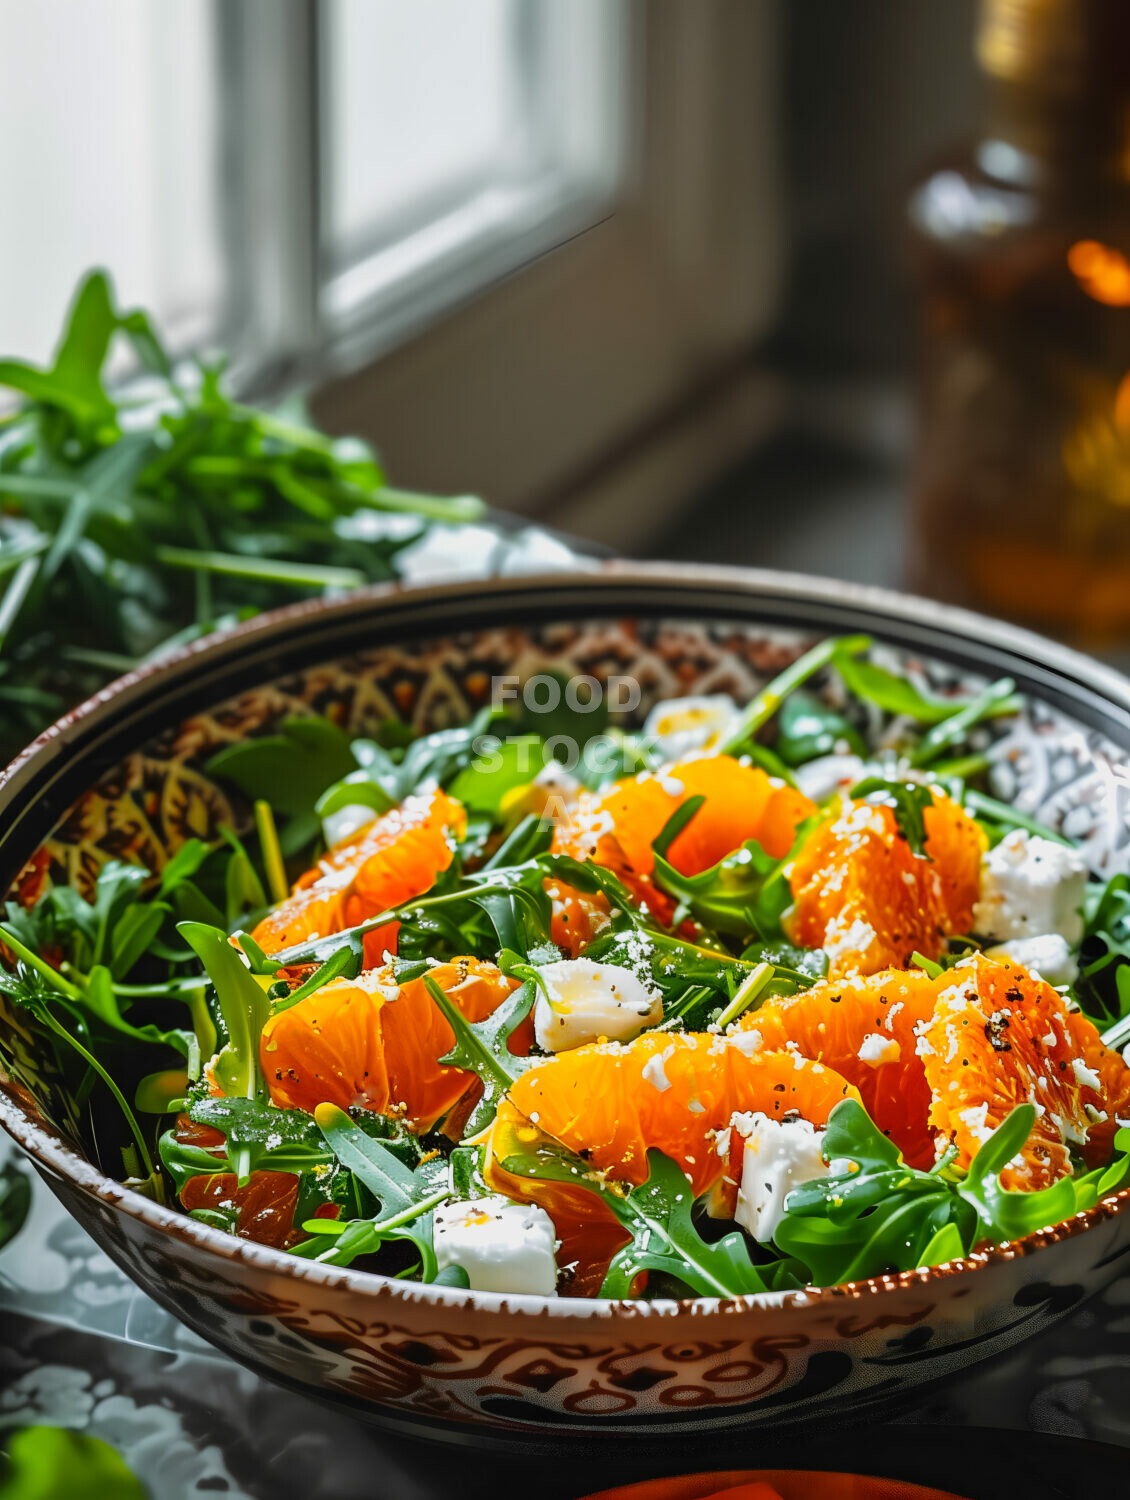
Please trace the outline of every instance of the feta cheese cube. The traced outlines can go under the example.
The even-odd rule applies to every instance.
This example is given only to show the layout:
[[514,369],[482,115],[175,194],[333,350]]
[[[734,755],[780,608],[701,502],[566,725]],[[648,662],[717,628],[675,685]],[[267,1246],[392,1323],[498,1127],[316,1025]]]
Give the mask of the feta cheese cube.
[[322,819],[323,835],[328,848],[332,847],[350,837],[375,819],[378,815],[371,806],[358,803],[345,805]]
[[612,1041],[629,1041],[663,1019],[661,992],[649,985],[631,968],[579,958],[550,963],[538,969],[547,993],[539,991],[534,1010],[535,1039],[540,1047],[547,1052],[565,1051],[602,1038]]
[[737,720],[739,710],[727,695],[697,695],[664,701],[653,708],[644,725],[644,740],[655,747],[665,759],[675,761],[697,752],[714,750],[723,742]]
[[1082,906],[1087,878],[1086,865],[1076,850],[1022,830],[1014,830],[982,858],[981,895],[974,909],[974,931],[987,938],[1002,941],[1058,933],[1070,946],[1079,943],[1083,934]]
[[822,802],[837,791],[847,791],[855,784],[864,779],[867,768],[862,758],[853,754],[829,754],[818,757],[795,769],[794,776],[800,790],[815,802]]
[[736,1136],[741,1138],[743,1147],[735,1220],[762,1244],[771,1241],[784,1215],[787,1196],[797,1186],[829,1174],[829,1169],[822,1155],[824,1134],[804,1119],[780,1121],[758,1112],[733,1115],[731,1124]]
[[466,1272],[471,1289],[548,1296],[556,1295],[555,1228],[547,1213],[539,1206],[513,1202],[499,1194],[440,1206],[434,1211],[433,1236],[438,1269],[457,1264]]
[[986,950],[988,957],[1007,959],[1022,966],[1035,976],[1054,986],[1072,984],[1078,975],[1078,967],[1069,945],[1063,936],[1057,932],[1009,941]]

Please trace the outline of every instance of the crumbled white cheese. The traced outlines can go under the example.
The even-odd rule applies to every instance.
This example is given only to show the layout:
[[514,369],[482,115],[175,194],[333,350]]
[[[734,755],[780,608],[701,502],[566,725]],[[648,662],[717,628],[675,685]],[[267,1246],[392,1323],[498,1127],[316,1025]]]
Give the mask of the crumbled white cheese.
[[829,1170],[822,1157],[823,1133],[806,1120],[779,1121],[759,1112],[734,1114],[731,1123],[743,1146],[735,1220],[762,1244],[771,1241],[784,1215],[788,1194],[799,1185],[827,1175]]
[[841,921],[837,917],[828,926],[823,944],[831,967],[835,969],[847,954],[859,954],[864,960],[870,947],[877,942],[877,935],[873,927],[861,918],[856,918],[841,929]]
[[653,1087],[656,1091],[661,1093],[667,1091],[672,1086],[665,1070],[665,1063],[672,1054],[674,1048],[670,1047],[661,1052],[654,1054],[642,1068],[642,1078]]
[[1055,986],[1072,984],[1078,975],[1078,968],[1067,940],[1057,932],[1010,940],[986,950],[989,958],[1009,960],[1028,970],[1033,976]]
[[1086,1064],[1082,1058],[1072,1058],[1072,1066],[1076,1082],[1082,1087],[1089,1087],[1100,1093],[1102,1082],[1100,1075]]
[[533,777],[533,784],[541,789],[552,793],[568,801],[575,800],[581,788],[579,780],[559,761],[551,760]]
[[900,1044],[892,1037],[885,1037],[878,1033],[872,1033],[865,1037],[858,1051],[858,1059],[875,1068],[884,1064],[898,1061],[901,1054]]
[[457,1264],[467,1273],[471,1289],[552,1296],[556,1294],[555,1228],[547,1213],[539,1206],[513,1202],[501,1196],[490,1196],[463,1202],[442,1204],[435,1210],[433,1224],[434,1244],[438,1269]]
[[675,761],[699,752],[715,750],[726,738],[738,718],[738,710],[731,697],[720,695],[696,695],[664,701],[653,708],[644,725],[644,740],[656,748],[665,760]]
[[1077,945],[1083,936],[1082,905],[1087,878],[1087,869],[1080,855],[1070,847],[1016,829],[982,857],[981,896],[974,909],[974,930],[985,937],[1000,941],[1051,934],[1059,934],[1071,946]]
[[539,989],[534,1011],[535,1038],[540,1048],[548,1052],[562,1052],[602,1038],[627,1042],[663,1019],[662,994],[644,981],[636,970],[616,965],[598,963],[583,957],[549,963],[538,970],[545,989]]
[[971,1106],[958,1112],[958,1116],[977,1140],[983,1144],[994,1133],[987,1123],[988,1109],[988,1103],[983,1103],[977,1106]]
[[731,1030],[726,1034],[725,1041],[727,1045],[751,1057],[762,1051],[764,1045],[762,1033],[755,1028],[740,1030]]

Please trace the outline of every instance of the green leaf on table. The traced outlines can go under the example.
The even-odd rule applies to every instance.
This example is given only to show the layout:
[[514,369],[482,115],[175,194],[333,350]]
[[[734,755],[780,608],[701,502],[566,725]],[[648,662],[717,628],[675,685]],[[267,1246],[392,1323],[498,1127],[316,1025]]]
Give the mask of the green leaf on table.
[[147,1500],[149,1493],[111,1446],[94,1436],[60,1427],[37,1425],[9,1430],[3,1440],[7,1471],[0,1477],[0,1500],[78,1500]]

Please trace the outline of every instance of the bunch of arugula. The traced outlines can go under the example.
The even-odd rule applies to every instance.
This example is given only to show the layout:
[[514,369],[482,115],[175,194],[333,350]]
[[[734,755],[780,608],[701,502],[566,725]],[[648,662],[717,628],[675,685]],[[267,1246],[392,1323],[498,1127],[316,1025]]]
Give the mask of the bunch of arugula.
[[[52,366],[44,370],[15,359],[0,360],[0,386],[16,394],[21,406],[0,423],[0,758],[6,759],[63,709],[149,656],[258,612],[315,593],[333,593],[396,577],[397,554],[433,521],[457,522],[478,517],[483,505],[471,497],[443,500],[391,489],[373,455],[359,441],[332,439],[302,422],[239,403],[223,390],[221,362],[176,370],[145,312],[119,310],[104,272],[87,275],[76,293]],[[148,380],[134,395],[109,389],[107,364],[118,341],[128,343]]]

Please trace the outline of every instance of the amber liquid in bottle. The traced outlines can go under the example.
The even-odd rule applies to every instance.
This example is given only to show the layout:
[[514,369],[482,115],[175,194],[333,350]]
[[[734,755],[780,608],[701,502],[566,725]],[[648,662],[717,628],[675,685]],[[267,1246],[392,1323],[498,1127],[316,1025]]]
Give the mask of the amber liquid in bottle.
[[912,194],[910,210],[921,289],[922,325],[918,438],[913,475],[914,511],[913,582],[918,591],[1021,621],[1094,647],[1126,647],[1130,632],[1130,0],[984,0],[977,48],[991,94],[984,135],[969,152],[934,171]]

